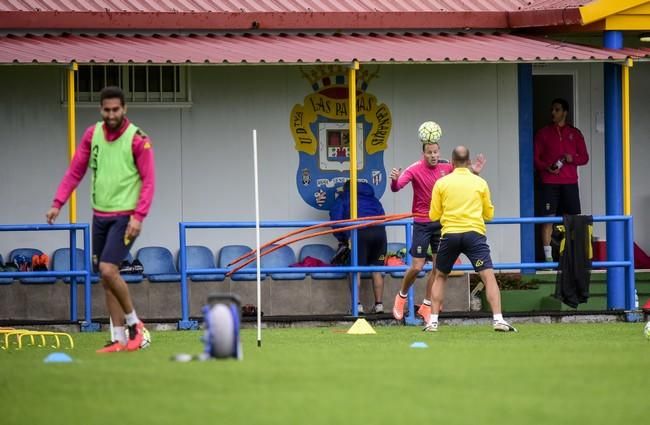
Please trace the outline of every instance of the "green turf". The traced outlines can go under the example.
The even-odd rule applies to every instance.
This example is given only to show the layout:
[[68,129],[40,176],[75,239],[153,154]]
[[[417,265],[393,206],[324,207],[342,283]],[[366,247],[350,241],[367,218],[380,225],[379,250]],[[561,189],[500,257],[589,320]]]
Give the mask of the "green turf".
[[[76,361],[71,364],[43,364],[44,357],[54,349],[30,348],[0,352],[0,424],[25,424],[365,424],[599,424],[647,423],[650,388],[650,342],[642,337],[643,324],[607,324],[583,324],[521,325],[519,334],[494,334],[489,326],[443,326],[437,334],[425,334],[415,327],[378,327],[376,335],[350,336],[335,328],[286,329],[265,329],[263,348],[255,347],[255,331],[243,331],[245,361],[220,361],[180,363],[169,362],[170,354],[182,352],[200,353],[199,332],[154,332],[152,347],[139,353],[96,355],[93,350],[104,341],[105,334],[75,334],[76,349],[67,351]],[[426,341],[428,349],[408,348],[414,341]]]

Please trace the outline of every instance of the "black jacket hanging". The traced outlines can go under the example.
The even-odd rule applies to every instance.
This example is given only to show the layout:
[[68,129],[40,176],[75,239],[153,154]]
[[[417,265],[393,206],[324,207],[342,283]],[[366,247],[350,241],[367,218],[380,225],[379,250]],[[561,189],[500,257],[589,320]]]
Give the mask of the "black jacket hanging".
[[564,215],[563,220],[563,226],[558,226],[558,230],[564,233],[560,245],[560,257],[556,283],[555,296],[568,306],[575,308],[581,303],[587,302],[589,294],[590,275],[593,255],[591,241],[593,220],[592,216],[580,215]]

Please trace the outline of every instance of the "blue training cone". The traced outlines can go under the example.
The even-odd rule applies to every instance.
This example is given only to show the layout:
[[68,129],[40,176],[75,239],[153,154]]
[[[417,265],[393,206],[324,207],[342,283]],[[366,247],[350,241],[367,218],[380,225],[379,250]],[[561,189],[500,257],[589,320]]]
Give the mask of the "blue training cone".
[[73,362],[73,360],[68,354],[59,352],[55,352],[50,354],[44,359],[44,363],[69,363]]

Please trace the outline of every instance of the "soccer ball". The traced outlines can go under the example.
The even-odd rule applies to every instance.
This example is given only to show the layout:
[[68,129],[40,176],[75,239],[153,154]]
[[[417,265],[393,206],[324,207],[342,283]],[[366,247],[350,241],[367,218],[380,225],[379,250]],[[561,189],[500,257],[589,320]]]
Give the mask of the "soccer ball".
[[[140,345],[140,349],[143,349],[149,347],[151,343],[151,336],[149,331],[145,328],[143,328],[143,339]],[[125,327],[125,331],[127,339],[128,341],[129,336],[129,332],[128,327]]]
[[648,321],[645,326],[644,329],[644,336],[649,339],[650,339],[650,321]]
[[419,126],[418,133],[418,137],[421,143],[426,144],[439,142],[442,135],[442,130],[440,126],[436,123],[432,121],[426,121]]

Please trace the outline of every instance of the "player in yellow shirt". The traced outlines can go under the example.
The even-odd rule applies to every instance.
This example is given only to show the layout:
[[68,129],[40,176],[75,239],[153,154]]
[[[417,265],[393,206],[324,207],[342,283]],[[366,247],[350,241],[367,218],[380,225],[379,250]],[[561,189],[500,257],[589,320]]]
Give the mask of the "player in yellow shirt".
[[485,180],[470,171],[470,156],[469,149],[463,146],[457,146],[452,153],[453,172],[437,181],[433,189],[429,216],[432,221],[439,220],[442,226],[441,237],[435,266],[437,271],[432,290],[432,315],[423,330],[433,332],[438,331],[438,317],[444,293],[444,286],[456,260],[461,253],[466,255],[485,284],[488,300],[493,313],[493,327],[494,331],[516,332],[516,329],[503,319],[501,312],[500,293],[494,273],[489,247],[487,243],[485,221],[491,220],[494,215],[494,208],[491,201],[489,188]]

